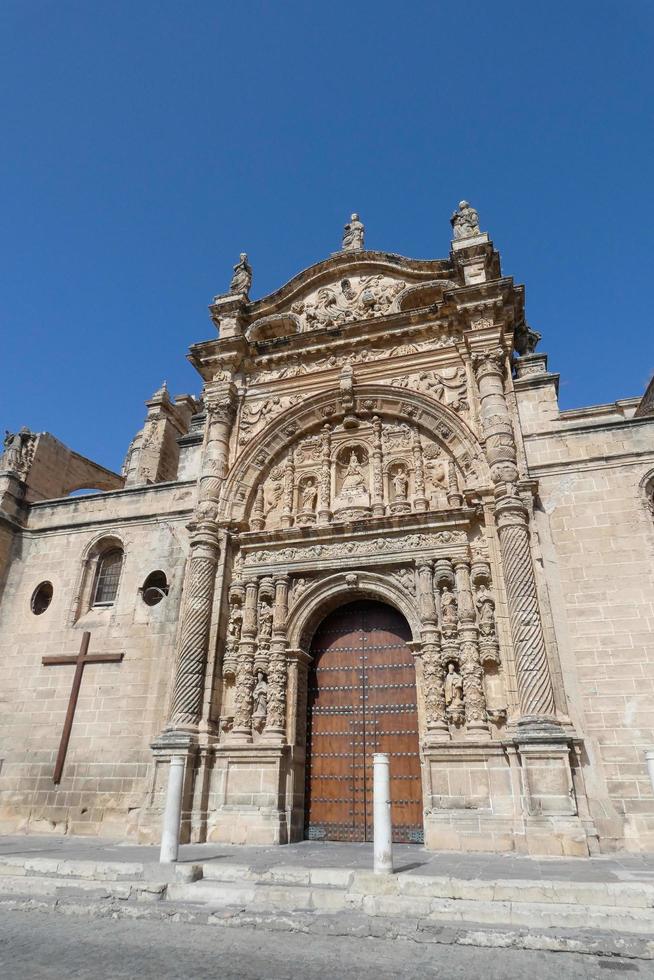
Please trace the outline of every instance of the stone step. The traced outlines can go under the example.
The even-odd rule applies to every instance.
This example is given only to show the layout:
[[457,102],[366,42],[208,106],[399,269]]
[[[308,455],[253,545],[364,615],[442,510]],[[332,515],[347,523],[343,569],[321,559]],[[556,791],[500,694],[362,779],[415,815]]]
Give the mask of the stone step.
[[202,881],[233,882],[342,888],[354,894],[377,895],[400,895],[457,900],[557,904],[580,904],[592,906],[654,909],[654,883],[640,882],[591,882],[556,880],[512,879],[467,879],[445,876],[395,874],[380,876],[368,871],[339,868],[314,868],[278,865],[264,870],[258,870],[245,865],[216,863],[202,865]]
[[25,897],[44,896],[84,896],[90,901],[103,901],[116,899],[124,901],[161,901],[165,896],[167,881],[123,881],[40,875],[10,875],[6,874],[0,877],[0,896],[21,896]]
[[253,880],[240,882],[234,881],[201,880],[191,883],[169,883],[165,901],[190,903],[214,908],[239,907],[247,911],[265,914],[296,912],[341,912],[356,911],[371,916],[418,918],[444,923],[474,922],[483,924],[549,928],[586,928],[654,935],[654,910],[643,905],[590,904],[573,900],[568,902],[540,901],[536,899],[536,883],[532,882],[533,898],[521,894],[516,902],[509,898],[499,899],[483,895],[469,898],[435,895],[429,889],[434,879],[421,882],[420,894],[413,887],[406,890],[401,886],[408,879],[378,878],[373,882],[362,878],[362,874],[354,871],[351,885],[346,887]]
[[426,943],[568,952],[607,957],[614,969],[625,968],[621,964],[624,958],[649,961],[654,960],[654,944],[649,935],[569,928],[549,929],[543,926],[520,927],[504,924],[500,926],[467,922],[441,922],[424,918],[392,916],[372,916],[353,910],[338,913],[296,912],[277,913],[246,912],[235,905],[213,910],[207,906],[168,902],[84,901],[74,896],[52,897],[0,897],[0,914],[12,911],[37,911],[94,918],[105,917],[135,920],[164,921],[176,925],[192,924],[214,928],[241,928],[294,932],[303,934],[361,939],[372,937]]
[[147,881],[151,880],[164,881],[176,880],[189,881],[202,876],[202,869],[196,864],[180,864],[162,865],[155,861],[146,863],[132,862],[59,859],[1,855],[0,860],[0,880],[4,877],[31,876],[46,876],[50,878],[71,878],[101,881]]

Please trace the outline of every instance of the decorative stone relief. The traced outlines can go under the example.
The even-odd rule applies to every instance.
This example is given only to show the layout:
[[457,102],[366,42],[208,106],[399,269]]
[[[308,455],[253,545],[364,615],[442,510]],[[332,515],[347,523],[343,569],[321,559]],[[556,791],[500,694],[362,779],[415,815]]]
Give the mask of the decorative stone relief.
[[429,394],[437,400],[457,411],[469,411],[469,406],[467,396],[467,381],[464,367],[452,367],[439,371],[423,372],[413,375],[403,375],[391,381],[391,385],[395,387],[422,391]]
[[304,299],[295,302],[292,306],[292,312],[298,317],[302,330],[308,330],[329,327],[354,321],[387,315],[391,310],[396,298],[407,284],[403,281],[379,274],[374,276],[355,276],[341,280],[338,286],[324,286]]
[[437,547],[448,544],[459,544],[467,542],[467,534],[463,531],[442,531],[427,533],[417,533],[395,538],[388,537],[371,539],[364,541],[349,541],[338,543],[281,549],[277,551],[264,550],[251,553],[245,557],[246,568],[258,565],[295,561],[310,561],[314,559],[325,559],[404,552]]
[[459,337],[455,334],[448,334],[423,341],[395,346],[373,347],[341,354],[335,354],[309,361],[306,355],[272,356],[262,357],[260,363],[263,369],[250,375],[253,385],[269,381],[286,379],[326,370],[339,369],[349,361],[353,364],[370,362],[402,356],[426,350],[435,350],[452,346]]
[[413,568],[403,567],[389,573],[390,575],[405,591],[414,596],[416,595],[415,574]]

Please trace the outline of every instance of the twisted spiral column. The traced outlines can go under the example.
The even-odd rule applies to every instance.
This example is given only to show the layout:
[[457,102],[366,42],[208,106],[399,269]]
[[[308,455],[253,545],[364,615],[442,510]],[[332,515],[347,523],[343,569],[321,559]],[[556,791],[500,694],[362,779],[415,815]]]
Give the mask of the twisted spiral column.
[[184,609],[177,654],[176,673],[168,726],[169,730],[191,731],[196,729],[200,720],[215,577],[219,553],[218,531],[212,522],[199,522],[192,526],[191,554],[184,589]]
[[175,679],[167,730],[196,732],[200,721],[216,573],[219,554],[219,527],[216,520],[219,499],[224,477],[227,471],[230,434],[235,412],[235,387],[231,380],[207,383],[204,394],[207,413],[205,439],[198,486],[198,502],[193,521],[187,526],[190,533],[190,554],[183,586],[184,603],[177,650]]
[[503,376],[506,357],[500,348],[474,354],[472,361],[477,381],[480,400],[480,420],[492,479],[495,485],[495,509],[501,555],[503,562],[511,629],[514,645],[517,681],[521,715],[520,726],[556,724],[554,696],[539,607],[529,536],[529,513],[517,493],[518,474],[516,450],[512,424],[504,390]]
[[555,705],[540,614],[529,541],[528,516],[526,509],[518,498],[506,498],[496,504],[496,511],[501,552],[504,564],[510,622],[515,648],[517,681],[522,719],[521,723],[526,723],[538,716],[555,716]]

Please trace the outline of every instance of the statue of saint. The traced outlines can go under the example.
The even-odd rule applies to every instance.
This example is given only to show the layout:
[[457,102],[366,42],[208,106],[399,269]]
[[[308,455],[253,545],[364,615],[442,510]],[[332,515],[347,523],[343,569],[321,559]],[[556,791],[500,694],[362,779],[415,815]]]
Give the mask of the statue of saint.
[[454,662],[449,662],[445,682],[445,698],[447,707],[451,709],[457,709],[461,707],[463,703],[463,679],[457,670]]
[[239,606],[234,606],[232,610],[228,625],[228,641],[235,646],[241,639],[242,612]]
[[2,459],[2,470],[6,472],[20,472],[23,461],[23,453],[28,444],[31,433],[27,427],[22,427],[18,433],[11,433],[5,429],[4,448],[4,453]]
[[363,223],[359,219],[359,215],[353,212],[349,223],[345,225],[342,243],[342,250],[356,250],[364,248],[364,235],[365,231]]
[[252,270],[248,262],[246,253],[240,253],[240,257],[239,261],[233,268],[233,274],[230,285],[230,293],[241,294],[248,295],[252,280]]
[[408,481],[405,469],[401,469],[393,476],[392,481],[396,500],[403,501],[407,500],[408,485]]
[[259,605],[259,612],[258,635],[260,641],[271,637],[273,613],[271,603],[266,600],[262,600]]
[[441,595],[441,613],[443,625],[450,626],[455,626],[457,623],[457,609],[456,598],[446,584]]
[[253,718],[266,718],[267,714],[267,698],[268,684],[262,671],[257,671],[257,680],[252,695],[254,705]]
[[354,450],[352,450],[348,466],[342,486],[342,493],[349,496],[355,496],[359,494],[365,493],[367,489],[359,461],[357,456]]
[[313,512],[315,509],[317,497],[317,487],[314,478],[309,478],[303,486],[301,500],[301,506],[303,511],[309,511]]
[[457,240],[475,236],[480,234],[479,218],[476,210],[466,201],[461,201],[458,206],[458,210],[454,212],[450,220],[453,230],[454,239]]
[[495,624],[494,615],[495,602],[485,585],[481,585],[475,598],[475,602],[478,610],[478,619],[480,631],[483,635],[489,635],[493,633]]

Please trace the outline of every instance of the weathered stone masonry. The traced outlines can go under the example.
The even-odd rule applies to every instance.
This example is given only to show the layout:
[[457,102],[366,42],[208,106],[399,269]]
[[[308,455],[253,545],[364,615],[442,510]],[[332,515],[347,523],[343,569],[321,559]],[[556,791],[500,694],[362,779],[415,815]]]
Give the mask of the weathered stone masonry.
[[[204,382],[201,397],[170,397],[165,385],[148,400],[146,423],[131,443],[121,476],[71,453],[51,436],[23,430],[8,437],[0,466],[0,828],[102,834],[158,841],[171,757],[185,760],[181,839],[281,844],[304,836],[311,753],[309,684],[314,634],[327,615],[354,601],[372,600],[393,607],[406,620],[415,678],[423,819],[419,832],[428,847],[561,854],[654,847],[654,797],[644,757],[654,744],[654,423],[650,397],[561,413],[557,401],[558,378],[535,348],[540,336],[526,324],[523,289],[501,274],[500,257],[465,201],[452,217],[454,237],[446,260],[415,260],[364,248],[364,226],[356,214],[347,225],[341,251],[305,270],[268,297],[251,301],[252,268],[242,254],[227,292],[209,306],[217,337],[192,346],[189,357]],[[42,657],[76,653],[83,630],[91,631],[90,652],[124,653],[122,662],[85,669],[61,783],[55,787],[52,775],[72,680],[72,668],[43,669]]]

